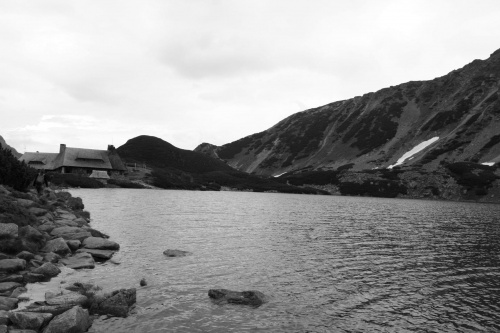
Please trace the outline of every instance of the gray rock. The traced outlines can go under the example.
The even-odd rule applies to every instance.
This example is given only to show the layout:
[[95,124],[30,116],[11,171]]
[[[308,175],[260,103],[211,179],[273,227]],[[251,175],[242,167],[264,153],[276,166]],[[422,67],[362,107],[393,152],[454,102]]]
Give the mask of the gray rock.
[[27,292],[27,288],[23,287],[19,287],[15,289],[14,289],[11,295],[9,296],[12,298],[19,298],[19,296]]
[[18,225],[17,225],[13,223],[0,223],[0,237],[4,238],[9,237],[14,238],[18,237]]
[[57,227],[69,226],[72,227],[79,227],[77,223],[72,220],[64,219],[62,220],[55,220],[54,223],[56,226]]
[[77,240],[81,242],[82,242],[87,238],[92,236],[90,232],[77,232],[79,233],[74,233],[62,234],[61,237],[66,240]]
[[58,210],[59,213],[57,219],[60,220],[69,220],[73,221],[73,220],[77,219],[76,215],[73,214],[68,211],[64,211]]
[[182,257],[187,256],[192,254],[191,252],[179,250],[173,249],[167,249],[162,253],[168,257]]
[[42,251],[47,252],[53,252],[62,256],[66,256],[67,254],[71,253],[71,251],[67,245],[65,240],[62,238],[57,238],[55,239],[47,242],[45,246],[42,250]]
[[91,325],[91,321],[87,310],[82,309],[80,306],[75,306],[69,310],[55,317],[48,325],[44,331],[44,333],[81,333],[86,332]]
[[74,222],[78,224],[78,227],[82,227],[86,226],[85,227],[89,226],[88,221],[81,217],[79,217],[72,222]]
[[18,287],[22,287],[22,284],[15,282],[3,282],[1,283],[0,284],[0,292],[9,292],[17,288]]
[[224,289],[209,289],[208,296],[213,299],[220,303],[224,302],[237,304],[250,305],[256,307],[260,306],[267,301],[267,297],[262,293],[258,291],[245,291],[241,292]]
[[116,251],[110,250],[87,249],[84,248],[76,250],[76,253],[87,253],[91,254],[94,258],[98,259],[102,259],[109,260],[113,255]]
[[17,298],[13,298],[0,296],[0,310],[8,311],[16,308],[18,303],[18,299]]
[[2,259],[4,260],[0,260],[0,273],[14,272],[18,271],[23,270],[26,268],[26,261],[22,259]]
[[33,215],[38,216],[42,216],[48,213],[48,210],[42,208],[32,207],[28,209]]
[[109,236],[97,230],[92,228],[88,228],[87,231],[89,231],[93,237],[105,238],[108,239],[109,237]]
[[[8,327],[9,326],[5,325],[0,324],[0,333],[7,333],[9,332]],[[11,332],[13,331],[12,329]]]
[[85,232],[85,230],[81,228],[77,227],[63,226],[62,227],[58,227],[52,230],[50,234],[57,237],[62,235],[64,234],[68,234],[81,232]]
[[19,236],[22,237],[33,240],[39,240],[43,238],[42,233],[33,227],[28,225],[29,226],[26,226],[19,228]]
[[0,252],[0,260],[7,259],[12,259],[12,257],[6,254]]
[[16,255],[17,258],[22,259],[26,261],[30,261],[30,260],[34,259],[35,255],[32,253],[28,251],[22,251]]
[[29,272],[24,275],[24,282],[29,283],[33,283],[45,281],[49,280],[50,278],[42,274],[34,273]]
[[47,222],[37,227],[39,231],[44,232],[50,233],[56,226],[54,223],[50,222]]
[[88,237],[90,238],[86,238],[83,242],[83,247],[86,248],[92,249],[111,250],[119,250],[119,244],[115,242],[105,239],[97,237]]
[[129,308],[136,302],[136,291],[135,287],[130,289],[124,289],[113,292],[112,296],[99,303],[97,309],[95,306],[90,309],[96,310],[96,313],[102,315],[106,315],[118,317],[127,317],[129,312]]
[[91,254],[87,253],[78,253],[71,257],[65,258],[60,260],[60,262],[66,266],[71,268],[74,269],[79,269],[88,268],[93,269],[95,266],[95,262]]
[[48,262],[33,270],[32,273],[39,274],[41,274],[47,277],[54,277],[58,275],[61,272],[59,268],[52,263]]
[[0,325],[8,325],[9,323],[9,319],[8,314],[10,313],[5,310],[0,310]]
[[44,255],[43,260],[48,261],[46,262],[57,263],[61,258],[62,257],[53,252],[50,252]]
[[72,251],[76,251],[81,246],[81,242],[78,240],[67,240],[67,242],[66,242],[68,246]]
[[17,198],[16,200],[18,204],[24,207],[30,207],[36,204],[35,203],[33,200]]
[[51,313],[55,316],[63,313],[69,310],[74,306],[72,305],[62,305],[52,306],[46,305],[32,304],[34,305],[30,305],[23,310],[25,312],[47,313]]
[[19,274],[14,274],[6,276],[0,278],[0,282],[15,282],[22,283],[23,281],[23,276]]
[[18,327],[22,329],[31,329],[37,331],[44,325],[52,319],[53,315],[48,313],[19,312],[9,312],[9,319]]
[[71,305],[73,305],[71,306],[78,305],[83,306],[88,300],[89,299],[85,296],[79,293],[75,292],[71,292],[66,294],[56,296],[45,300],[48,305],[54,306]]

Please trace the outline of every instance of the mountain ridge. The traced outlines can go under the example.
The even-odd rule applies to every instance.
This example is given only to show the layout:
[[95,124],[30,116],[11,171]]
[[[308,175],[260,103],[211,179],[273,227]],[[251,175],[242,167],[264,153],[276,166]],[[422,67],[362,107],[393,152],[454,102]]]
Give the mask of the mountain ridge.
[[365,94],[296,113],[284,119],[265,131],[253,134],[221,146],[216,146],[205,143],[198,146],[195,151],[219,158],[238,170],[259,175],[272,176],[303,170],[326,170],[349,169],[355,171],[385,168],[395,164],[405,154],[421,143],[437,137],[436,141],[404,161],[402,167],[418,167],[428,171],[437,170],[442,163],[469,162],[500,162],[500,49],[492,53],[488,59],[474,61],[441,77],[425,81],[411,81]]

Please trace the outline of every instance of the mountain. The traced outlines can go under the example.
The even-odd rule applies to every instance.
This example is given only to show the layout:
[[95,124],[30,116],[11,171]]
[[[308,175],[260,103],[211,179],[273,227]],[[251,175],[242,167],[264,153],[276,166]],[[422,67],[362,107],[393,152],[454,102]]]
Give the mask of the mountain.
[[444,76],[428,81],[412,81],[356,97],[297,113],[281,121],[267,130],[221,146],[215,146],[205,143],[198,146],[195,150],[218,158],[238,170],[259,175],[273,176],[300,171],[322,171],[347,170],[356,171],[388,168],[397,164],[403,167],[413,167],[429,172],[439,170],[443,165],[462,162],[487,163],[500,162],[500,49],[485,60],[475,60],[469,64]]
[[[262,192],[267,191],[292,193],[327,194],[329,193],[319,189],[298,187],[263,177],[254,176],[234,169],[221,161],[197,152],[180,149],[161,139],[151,136],[142,135],[129,140],[123,145],[117,148],[119,155],[127,164],[135,163],[141,166],[146,165],[149,171],[144,175],[143,179],[152,185],[163,188],[198,190],[213,190],[230,189]],[[138,172],[139,168],[135,168],[131,173]],[[128,177],[134,178],[133,174]]]
[[14,148],[8,145],[2,136],[0,136],[0,144],[2,148],[5,148],[11,151],[12,154],[17,158],[18,158],[23,155],[19,153],[14,149]]

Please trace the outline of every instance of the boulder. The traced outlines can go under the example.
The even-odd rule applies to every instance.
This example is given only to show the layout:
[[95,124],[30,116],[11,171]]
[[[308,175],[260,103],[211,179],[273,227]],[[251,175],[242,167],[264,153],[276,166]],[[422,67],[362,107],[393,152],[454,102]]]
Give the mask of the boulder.
[[62,234],[61,237],[66,240],[77,240],[81,242],[82,242],[87,238],[92,236],[91,233],[87,232],[77,232],[79,233]]
[[0,292],[9,292],[17,288],[18,287],[22,287],[23,285],[19,283],[15,282],[1,282],[0,285]]
[[76,240],[67,240],[66,242],[68,246],[72,251],[76,251],[80,247],[81,243],[80,241],[75,239]]
[[48,313],[19,312],[9,312],[9,318],[14,325],[22,329],[31,329],[37,331],[52,319],[53,315]]
[[9,323],[9,319],[8,314],[10,313],[5,310],[0,310],[0,325],[6,325]]
[[[7,333],[9,332],[8,326],[6,325],[0,325],[0,333]],[[37,332],[33,331],[31,332],[35,333]],[[11,332],[13,332],[13,330],[9,331]]]
[[18,303],[18,299],[16,298],[6,297],[0,296],[0,310],[9,311],[16,308]]
[[168,257],[182,257],[187,256],[193,254],[190,252],[181,250],[171,249],[167,249],[162,253]]
[[224,289],[209,289],[208,296],[213,299],[220,303],[224,302],[238,304],[249,305],[257,307],[261,305],[267,301],[267,297],[262,293],[258,291],[245,291],[241,292]]
[[41,274],[47,277],[54,277],[58,275],[61,271],[58,267],[53,264],[53,263],[49,262],[45,263],[41,266],[33,270],[32,273],[39,274]]
[[42,216],[48,213],[48,210],[46,209],[34,207],[31,207],[28,209],[33,215],[38,216]]
[[110,237],[109,236],[97,230],[92,228],[88,228],[87,231],[90,232],[93,237],[106,238],[106,239]]
[[43,258],[43,260],[48,261],[46,262],[57,263],[61,258],[62,257],[53,252],[48,252],[50,253],[45,254]]
[[0,252],[0,260],[7,259],[12,259],[12,257],[4,253]]
[[81,333],[86,332],[91,325],[91,320],[87,310],[83,309],[79,306],[75,306],[69,310],[55,317],[48,325],[44,331],[44,333]]
[[123,289],[113,292],[111,297],[107,298],[103,301],[98,304],[92,304],[91,310],[96,313],[102,315],[106,315],[118,317],[124,317],[124,318],[128,316],[129,309],[136,301],[136,291],[135,287],[130,289]]
[[13,290],[12,294],[9,296],[12,298],[19,298],[19,296],[27,292],[27,288],[23,287],[17,287],[17,288]]
[[30,266],[34,267],[32,268],[37,268],[43,265],[44,263],[43,258],[42,260],[38,260],[34,259],[29,262]]
[[92,249],[111,250],[119,250],[119,244],[115,242],[105,239],[97,237],[88,237],[90,238],[86,238],[83,242],[83,247],[86,248]]
[[0,238],[6,238],[8,237],[13,238],[17,238],[18,236],[18,229],[19,229],[18,225],[17,225],[13,223],[0,223]]
[[57,296],[46,299],[46,303],[51,306],[55,306],[70,305],[74,306],[77,305],[83,306],[88,300],[89,299],[85,296],[79,293],[75,292],[72,292],[61,295],[57,295]]
[[41,232],[45,232],[49,233],[57,226],[54,223],[50,222],[46,222],[36,228]]
[[70,220],[72,221],[76,219],[77,218],[75,214],[68,212],[70,211],[66,211],[58,209],[58,214],[59,212],[57,219],[60,220]]
[[18,204],[24,207],[30,207],[36,204],[35,203],[33,200],[18,198],[16,200]]
[[32,304],[23,309],[24,312],[48,313],[50,313],[55,316],[56,316],[65,312],[69,310],[74,306],[72,305],[56,305],[54,306],[48,305]]
[[25,269],[26,267],[26,261],[23,259],[2,259],[4,260],[0,260],[0,273],[4,273],[20,271]]
[[43,239],[43,236],[41,232],[33,227],[29,225],[21,228],[19,228],[19,236],[22,237],[32,240],[34,240],[34,241]]
[[53,229],[50,233],[51,236],[54,236],[58,237],[64,234],[69,234],[81,232],[85,232],[85,230],[81,228],[77,227],[65,226],[61,226],[63,227],[57,227]]
[[67,254],[71,253],[71,251],[67,245],[65,240],[64,239],[60,237],[47,242],[45,246],[42,250],[42,251],[47,252],[53,252],[62,256],[66,256]]
[[22,259],[26,261],[30,261],[30,260],[34,259],[35,255],[32,253],[28,251],[22,251],[16,255],[17,258]]
[[11,274],[13,275],[8,275],[0,278],[0,282],[14,282],[23,283],[23,276],[18,274]]
[[50,278],[42,274],[29,272],[24,275],[24,282],[29,283],[33,283],[46,281],[50,279]]
[[85,227],[83,226],[87,227],[89,225],[87,221],[83,218],[81,217],[79,217],[72,222],[74,222],[78,224],[78,227]]
[[95,262],[91,254],[87,253],[78,253],[74,255],[74,256],[62,259],[59,261],[64,265],[73,269],[79,269],[88,268],[93,269],[95,266]]
[[88,253],[92,255],[95,259],[102,260],[109,260],[113,255],[116,251],[110,250],[87,249],[84,248],[76,250],[76,253]]
[[56,220],[55,219],[54,223],[56,226],[57,227],[69,226],[72,227],[79,227],[77,223],[72,220],[66,219],[58,220],[60,219]]
[[72,197],[68,199],[67,202],[68,207],[72,209],[73,210],[82,210],[84,209],[84,205],[82,199],[79,197]]

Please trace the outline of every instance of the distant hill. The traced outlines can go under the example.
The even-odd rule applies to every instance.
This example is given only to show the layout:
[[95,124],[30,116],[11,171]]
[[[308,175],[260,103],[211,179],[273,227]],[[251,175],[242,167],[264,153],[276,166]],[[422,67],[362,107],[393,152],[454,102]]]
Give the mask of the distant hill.
[[200,153],[187,150],[180,149],[161,139],[151,136],[142,135],[129,140],[123,145],[117,148],[118,153],[125,162],[143,164],[152,169],[150,175],[146,175],[146,180],[152,185],[164,188],[198,190],[213,190],[230,189],[261,192],[266,191],[293,193],[324,194],[329,194],[321,190],[304,188],[287,185],[265,177],[252,176],[234,169],[223,162]]
[[275,175],[302,170],[335,170],[339,169],[356,171],[386,168],[394,164],[407,153],[423,142],[430,142],[427,147],[407,158],[402,165],[416,167],[429,171],[437,170],[442,163],[472,162],[479,163],[500,163],[500,49],[485,60],[474,60],[469,64],[446,75],[429,81],[413,81],[294,114],[265,131],[251,135],[218,147],[204,143],[194,150],[216,156],[239,170],[260,175]]
[[2,148],[6,148],[10,150],[13,155],[17,158],[18,158],[23,155],[19,153],[14,149],[14,148],[8,145],[2,136],[0,136],[0,146],[1,144]]

